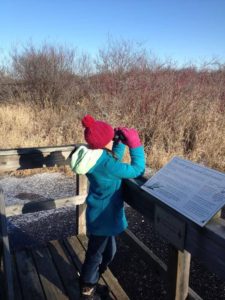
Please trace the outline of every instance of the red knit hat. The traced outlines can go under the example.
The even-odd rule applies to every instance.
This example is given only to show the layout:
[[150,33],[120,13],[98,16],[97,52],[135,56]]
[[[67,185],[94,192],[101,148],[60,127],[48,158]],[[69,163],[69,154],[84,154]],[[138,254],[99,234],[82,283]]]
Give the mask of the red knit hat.
[[114,137],[114,129],[107,123],[102,121],[98,121],[94,119],[91,115],[86,115],[82,120],[82,124],[85,128],[84,134],[86,142],[90,145],[92,149],[101,149],[105,147]]

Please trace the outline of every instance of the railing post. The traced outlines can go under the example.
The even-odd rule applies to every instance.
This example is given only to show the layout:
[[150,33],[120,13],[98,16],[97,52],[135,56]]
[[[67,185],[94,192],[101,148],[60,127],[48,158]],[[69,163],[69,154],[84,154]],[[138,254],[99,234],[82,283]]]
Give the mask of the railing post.
[[[83,203],[83,204],[76,206],[76,233],[77,235],[86,234],[86,219],[85,215],[86,209],[86,203]],[[87,180],[86,176],[82,175],[76,175],[76,194],[78,195],[82,195],[87,194]]]
[[168,300],[183,300],[187,299],[188,295],[189,284],[190,266],[191,257],[190,253],[185,250],[182,252],[178,250],[173,246],[169,244],[169,250],[168,273],[168,291],[167,296],[168,294]]

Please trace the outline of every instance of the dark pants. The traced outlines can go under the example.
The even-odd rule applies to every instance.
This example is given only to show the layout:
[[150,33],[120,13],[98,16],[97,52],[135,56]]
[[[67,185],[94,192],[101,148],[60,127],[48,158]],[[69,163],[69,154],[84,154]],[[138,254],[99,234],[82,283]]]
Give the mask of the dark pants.
[[107,268],[107,267],[112,260],[116,252],[116,241],[114,236],[98,236],[90,235],[89,237],[88,248],[86,254],[85,260],[82,269],[81,276],[80,281],[81,279],[81,285],[93,285],[97,284],[100,276]]

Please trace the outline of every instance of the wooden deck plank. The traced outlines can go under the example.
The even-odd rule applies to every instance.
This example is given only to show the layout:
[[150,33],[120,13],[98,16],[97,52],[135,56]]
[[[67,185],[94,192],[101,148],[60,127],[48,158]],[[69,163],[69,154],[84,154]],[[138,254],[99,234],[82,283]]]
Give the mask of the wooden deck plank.
[[[76,236],[72,236],[67,239],[67,242],[65,239],[64,242],[66,247],[71,256],[72,259],[80,272],[81,272],[82,265],[84,261],[85,257],[85,250],[82,246],[80,242]],[[100,282],[100,284],[105,285],[107,285],[106,284],[101,277]]]
[[[76,237],[70,237],[63,241],[65,246],[65,247],[70,255],[72,260],[79,272],[80,273],[85,256],[85,252],[79,243],[77,248],[74,241],[75,239],[77,244],[78,242]],[[75,250],[76,248],[76,252]]]
[[49,248],[56,267],[63,283],[65,289],[70,299],[77,300],[81,299],[80,298],[79,285],[79,280],[77,272],[71,261],[71,260],[66,253],[64,248],[62,244],[59,243],[59,241],[52,241],[50,242],[49,243]]
[[[31,250],[23,250],[15,253],[14,257],[15,261],[14,272],[15,291],[19,291],[19,286],[21,286],[21,292],[17,295],[16,299],[20,300],[37,299],[62,300],[71,299],[76,300],[80,299],[79,288],[79,272],[81,269],[85,256],[85,248],[86,250],[88,240],[86,236],[74,236],[68,238],[62,242],[56,241],[49,242],[47,247],[36,247]],[[109,286],[111,292],[110,293],[107,299],[116,300],[127,300],[129,299],[111,272],[107,270],[98,283]]]
[[31,300],[29,299],[36,300],[40,300],[45,299],[45,296],[40,282],[39,277],[32,258],[30,254],[25,250],[20,251],[15,253],[17,269],[18,269],[19,278],[21,283],[22,290],[24,297],[24,299]]
[[22,294],[21,285],[19,281],[19,277],[16,266],[15,259],[14,255],[11,255],[12,266],[13,272],[13,279],[14,295],[16,300],[23,300],[23,298]]
[[52,258],[47,247],[40,247],[32,250],[32,255],[34,259],[39,275],[45,294],[47,299],[52,300],[64,300],[68,299],[62,283],[55,266],[53,262]]
[[[66,240],[64,240],[64,243],[67,250],[70,255],[73,262],[76,266],[80,273],[81,271],[83,261],[84,263],[85,255],[85,251],[77,237],[73,236],[74,237],[70,237]],[[100,278],[99,283],[106,286],[107,284],[102,280],[104,279]],[[111,297],[111,299],[115,299],[115,297]]]
[[[109,269],[108,268],[100,280],[99,283],[108,286],[110,290],[110,299],[126,300],[129,299],[129,298],[119,284],[117,280],[113,275]],[[68,237],[67,241],[80,260],[80,269],[81,267],[81,263],[83,263],[85,256],[85,250],[87,249],[87,245],[88,241],[87,237],[83,235],[82,235],[78,237]]]
[[4,257],[0,256],[0,299],[4,299],[6,298],[5,291],[4,283],[3,268],[3,258]]
[[[112,292],[116,298],[116,299],[121,300],[129,300],[129,298],[128,296],[122,288],[118,281],[109,269],[107,269],[102,276],[103,280],[105,281],[112,291]],[[78,239],[86,250],[87,248],[88,241],[87,236],[81,235],[77,237]]]

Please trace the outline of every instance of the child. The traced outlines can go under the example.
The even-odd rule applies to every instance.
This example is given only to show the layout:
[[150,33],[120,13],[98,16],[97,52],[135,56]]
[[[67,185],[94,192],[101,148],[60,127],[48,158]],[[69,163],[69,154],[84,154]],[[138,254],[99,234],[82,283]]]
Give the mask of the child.
[[[85,128],[84,136],[88,146],[80,146],[73,154],[71,158],[71,167],[73,171],[79,174],[86,174],[90,183],[88,195],[86,201],[87,204],[86,217],[87,230],[89,235],[89,241],[85,261],[83,265],[80,280],[82,299],[96,300],[101,299],[96,291],[97,283],[100,277],[114,257],[116,250],[116,245],[115,236],[125,230],[127,226],[127,221],[125,215],[121,187],[121,180],[127,178],[134,178],[144,173],[145,165],[144,150],[137,132],[135,129],[122,128],[118,128],[123,138],[123,142],[113,142],[115,131],[110,125],[102,121],[96,121],[91,115],[87,115],[82,119],[82,123]],[[129,164],[121,162],[125,148],[125,144],[129,147],[131,163]]]

